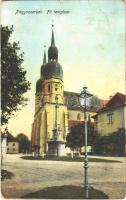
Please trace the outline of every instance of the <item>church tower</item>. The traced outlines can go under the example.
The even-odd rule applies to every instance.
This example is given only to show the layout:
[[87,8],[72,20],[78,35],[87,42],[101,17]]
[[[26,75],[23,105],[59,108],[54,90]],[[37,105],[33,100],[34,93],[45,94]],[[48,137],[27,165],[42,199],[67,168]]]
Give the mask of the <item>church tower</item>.
[[58,96],[58,100],[60,104],[63,104],[63,71],[61,66],[58,62],[58,50],[56,46],[55,45],[54,32],[52,28],[52,32],[51,45],[48,49],[48,63],[45,65],[41,75],[42,76],[44,77],[44,81],[42,86],[44,90],[43,99],[43,103],[55,103],[55,98],[56,94]]
[[[34,122],[32,126],[32,146],[39,149],[36,150],[41,154],[44,152],[46,154],[50,153],[50,155],[52,151],[49,150],[49,144],[51,144],[50,148],[54,148],[50,142],[57,139],[61,142],[59,143],[65,144],[65,141],[68,130],[67,109],[67,108],[64,104],[64,99],[63,95],[64,91],[63,74],[63,70],[61,65],[59,64],[58,59],[58,49],[55,45],[54,31],[52,25],[52,30],[51,43],[50,47],[48,49],[48,62],[46,62],[46,53],[44,49],[44,54],[43,63],[41,67],[40,73],[40,77],[36,83],[35,105],[35,109]],[[61,151],[60,149],[60,155],[65,155],[65,153],[63,147]]]

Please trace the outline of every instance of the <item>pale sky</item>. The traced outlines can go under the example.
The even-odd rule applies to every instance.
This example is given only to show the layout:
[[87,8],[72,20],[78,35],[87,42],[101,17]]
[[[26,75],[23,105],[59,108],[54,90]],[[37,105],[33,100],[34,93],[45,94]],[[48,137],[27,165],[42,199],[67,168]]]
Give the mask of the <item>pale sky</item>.
[[[91,92],[101,98],[106,99],[118,92],[125,93],[125,15],[125,3],[121,0],[100,0],[70,1],[58,0],[56,1],[7,1],[2,3],[2,25],[8,25],[9,26],[14,25],[14,31],[10,41],[19,41],[20,43],[21,50],[25,53],[23,66],[27,72],[27,78],[31,83],[31,90],[26,93],[26,95],[29,99],[28,105],[18,112],[9,120],[8,129],[14,136],[22,132],[30,137],[31,129],[31,125],[33,121],[35,100],[35,87],[37,79],[40,77],[40,69],[43,59],[43,48],[45,44],[47,47],[47,51],[51,41],[51,29],[52,19],[54,22],[55,43],[59,51],[59,62],[62,66],[64,74],[64,89],[68,91],[79,92],[81,91],[84,84],[86,84]],[[38,14],[21,14],[21,11],[42,11]],[[57,14],[53,12],[57,10],[70,12],[66,14]],[[47,14],[48,10],[53,11],[49,14]]]

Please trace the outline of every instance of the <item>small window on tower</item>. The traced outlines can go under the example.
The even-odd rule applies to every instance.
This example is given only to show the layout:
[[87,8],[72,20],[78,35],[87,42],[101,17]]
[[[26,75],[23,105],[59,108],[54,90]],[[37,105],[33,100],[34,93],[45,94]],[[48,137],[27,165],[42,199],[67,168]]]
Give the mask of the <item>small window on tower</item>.
[[68,115],[68,120],[70,118],[70,114],[69,111],[67,117]]
[[55,91],[59,90],[58,89],[58,85],[56,83],[55,85]]
[[50,92],[50,84],[48,84],[48,92]]
[[78,113],[77,116],[77,120],[80,120],[80,113]]

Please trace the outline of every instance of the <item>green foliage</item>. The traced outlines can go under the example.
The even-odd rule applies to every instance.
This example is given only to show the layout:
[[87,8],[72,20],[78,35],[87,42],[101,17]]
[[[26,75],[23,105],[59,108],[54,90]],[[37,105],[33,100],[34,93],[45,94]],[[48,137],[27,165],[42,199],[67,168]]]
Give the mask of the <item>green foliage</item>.
[[106,136],[107,135],[101,136],[100,135],[96,142],[94,149],[94,152],[98,154],[112,155],[116,155],[121,156],[125,155],[125,147],[126,141],[125,130],[124,128],[120,128],[118,131]]
[[7,25],[6,27],[1,26],[1,89],[2,87],[1,94],[1,111],[2,109],[1,118],[1,123],[5,125],[8,121],[8,120],[13,113],[13,111],[17,111],[21,105],[25,105],[27,100],[27,99],[23,97],[23,95],[29,88],[30,90],[30,84],[26,79],[26,72],[22,66],[21,66],[24,60],[23,59],[23,53],[20,54],[19,51],[20,50],[19,43],[14,42],[12,43],[9,42],[10,37],[13,31],[13,25],[10,29]]
[[67,136],[66,138],[67,144],[66,142],[66,146],[72,148],[70,149],[80,148],[84,146],[84,130],[83,125],[76,125],[72,127],[71,127],[70,131]]
[[[77,149],[83,147],[85,142],[85,134],[84,136],[85,130],[84,123],[82,124],[76,125],[72,127],[71,127],[70,131],[67,136],[66,139],[66,146],[71,148],[73,151],[73,149]],[[88,137],[87,142],[88,140],[88,145],[93,147],[94,144],[97,137],[97,133],[94,130],[94,126],[89,120],[87,123],[87,131]]]
[[17,135],[16,138],[18,140],[19,144],[19,152],[21,153],[25,153],[30,151],[30,142],[28,138],[25,134],[21,133]]

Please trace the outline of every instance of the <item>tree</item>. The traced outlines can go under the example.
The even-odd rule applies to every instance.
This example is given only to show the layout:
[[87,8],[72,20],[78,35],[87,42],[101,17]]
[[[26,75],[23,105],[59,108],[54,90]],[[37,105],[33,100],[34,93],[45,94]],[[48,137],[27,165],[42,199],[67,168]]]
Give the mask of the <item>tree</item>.
[[22,106],[26,105],[27,97],[26,99],[23,95],[29,88],[30,90],[30,85],[29,81],[26,80],[26,72],[22,66],[23,61],[23,53],[19,53],[20,49],[19,44],[19,42],[15,42],[11,43],[9,41],[11,35],[13,31],[13,26],[9,28],[8,26],[5,27],[1,26],[1,89],[2,87],[1,94],[1,124],[7,124],[9,119],[13,113],[13,111],[18,111],[22,104]]
[[103,135],[105,136],[100,136],[99,134],[99,137],[98,137],[94,147],[94,152],[97,154],[105,154],[103,155],[107,154],[108,150],[109,152],[110,150],[109,144],[108,146],[110,140],[109,136]]
[[125,153],[126,138],[125,131],[125,129],[123,128],[119,128],[117,132],[112,133],[110,136],[110,140],[113,145],[113,152],[111,153],[118,155],[118,156],[126,154]]
[[72,127],[71,127],[70,131],[67,136],[66,139],[66,146],[71,148],[72,150],[83,147],[84,145],[84,132],[83,125],[76,125]]
[[[84,146],[85,142],[84,131],[85,131],[84,126],[84,124],[78,124],[80,125],[76,125],[72,127],[71,126],[70,132],[68,134],[66,138],[66,146],[71,148],[72,150],[75,149],[80,149],[81,152],[81,148]],[[94,143],[96,139],[94,139],[98,136],[97,135],[94,130],[94,125],[89,121],[88,121],[87,125],[88,131],[87,129],[88,135],[88,145],[93,147]]]
[[18,140],[19,144],[19,152],[21,153],[25,153],[30,151],[30,142],[28,138],[25,134],[21,133],[17,135],[16,138]]
[[122,155],[121,156],[125,155],[125,147],[126,143],[125,130],[124,128],[121,128],[119,129],[115,132],[112,133],[108,135],[100,136],[98,137],[96,142],[94,146],[94,152],[98,154],[114,155],[118,156]]

